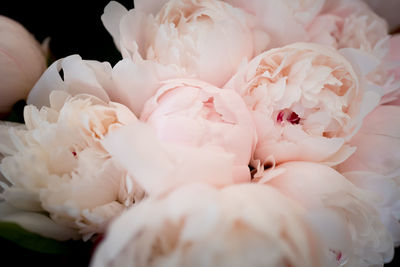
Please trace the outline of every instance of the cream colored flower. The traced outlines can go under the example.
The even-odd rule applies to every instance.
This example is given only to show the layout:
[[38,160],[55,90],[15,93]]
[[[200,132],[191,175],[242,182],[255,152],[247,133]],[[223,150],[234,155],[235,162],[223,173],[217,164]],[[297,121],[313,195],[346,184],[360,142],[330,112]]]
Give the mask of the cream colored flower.
[[[51,219],[59,225],[75,230],[85,239],[94,234],[103,232],[109,220],[141,198],[143,194],[129,175],[119,167],[101,145],[101,140],[111,131],[125,124],[135,121],[136,117],[125,107],[116,103],[106,103],[95,97],[87,95],[79,95],[72,97],[61,91],[53,91],[50,95],[50,107],[44,107],[39,110],[33,106],[27,106],[24,111],[26,129],[3,126],[0,129],[2,133],[7,132],[14,145],[14,150],[2,151],[6,156],[1,163],[0,168],[8,183],[2,185],[4,189],[2,197],[8,205],[18,208],[23,212],[48,212]],[[54,236],[45,228],[39,233],[44,235],[59,239],[71,238],[76,236],[66,236],[61,232]],[[29,216],[23,219],[22,225],[30,225],[24,221],[29,220]]]
[[108,4],[102,17],[103,22],[106,28],[112,35],[124,58],[130,58],[136,62],[145,60],[157,62],[166,65],[174,65],[186,71],[186,76],[203,80],[218,86],[222,86],[236,70],[244,58],[251,59],[254,54],[254,38],[251,28],[251,20],[249,14],[222,1],[214,0],[174,0],[170,1],[148,0],[135,0],[135,9],[129,10],[113,1]]

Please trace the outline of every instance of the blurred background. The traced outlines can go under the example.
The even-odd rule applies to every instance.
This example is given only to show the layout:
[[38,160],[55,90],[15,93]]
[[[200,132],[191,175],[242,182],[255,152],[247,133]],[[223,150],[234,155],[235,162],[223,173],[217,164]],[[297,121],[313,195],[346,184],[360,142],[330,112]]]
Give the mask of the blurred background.
[[[100,18],[106,5],[108,4],[109,0],[98,0],[89,2],[73,0],[65,1],[22,1],[2,0],[0,7],[0,14],[12,18],[20,23],[32,33],[39,42],[43,42],[45,38],[50,37],[50,56],[52,61],[74,54],[79,54],[82,58],[87,60],[108,61],[113,66],[121,59],[121,55],[116,48],[111,37],[103,25]],[[89,259],[91,248],[82,249],[81,252],[73,255],[63,256],[40,254],[20,247],[16,244],[0,238],[0,247],[3,258],[8,257],[14,258],[12,266],[32,265],[47,266],[87,266]],[[387,9],[383,5],[386,1],[380,1],[368,0],[376,9],[379,15],[384,15]],[[396,258],[392,263],[385,265],[387,267],[400,266],[400,252],[398,248]],[[117,0],[128,9],[133,8],[133,0]],[[400,9],[397,9],[395,17],[391,11],[391,22],[397,23],[400,19],[399,13]],[[397,1],[397,7],[400,7],[400,0],[390,1],[394,3]],[[399,27],[395,27],[396,31],[399,32]]]

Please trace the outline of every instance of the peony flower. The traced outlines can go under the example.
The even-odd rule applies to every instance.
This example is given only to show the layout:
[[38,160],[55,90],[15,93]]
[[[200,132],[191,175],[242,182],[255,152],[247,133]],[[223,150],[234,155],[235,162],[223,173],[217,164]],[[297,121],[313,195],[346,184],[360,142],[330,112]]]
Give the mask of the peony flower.
[[260,47],[264,49],[258,49],[257,54],[269,49],[284,46],[296,42],[304,42],[308,40],[307,28],[316,15],[320,12],[324,4],[325,0],[307,0],[303,1],[293,0],[284,0],[280,1],[270,0],[248,0],[244,1],[240,0],[224,0],[227,2],[246,11],[255,16],[255,28],[258,32],[262,32],[267,35],[270,41],[266,46],[256,44],[257,47]]
[[331,260],[341,266],[376,266],[391,261],[394,252],[392,239],[386,228],[382,223],[378,214],[374,208],[375,196],[357,187],[335,170],[325,165],[311,162],[288,162],[265,172],[264,177],[257,181],[272,186],[304,207],[307,211],[308,220],[324,244],[329,250],[324,252],[331,254]]
[[[8,183],[1,183],[4,190],[1,197],[9,207],[19,209],[23,216],[13,211],[10,219],[9,212],[0,211],[5,216],[0,219],[14,221],[45,236],[63,240],[70,238],[76,238],[77,234],[86,239],[94,234],[103,232],[109,220],[121,213],[124,209],[143,197],[143,193],[132,178],[114,161],[101,144],[101,140],[110,132],[124,124],[128,124],[138,119],[125,107],[117,103],[111,102],[107,104],[94,96],[80,95],[73,97],[62,91],[55,91],[50,94],[50,107],[44,107],[39,110],[31,105],[25,107],[24,114],[26,129],[4,126],[0,126],[1,136],[8,132],[9,138],[1,140],[0,148],[6,156],[1,162],[0,169]],[[64,231],[52,231],[47,226],[51,221],[47,218],[41,218],[48,221],[40,229],[34,227],[36,220],[42,220],[35,214],[47,212],[53,221],[74,235],[68,234]],[[11,139],[14,147],[7,143],[2,143]]]
[[399,66],[400,62],[395,56],[398,45],[388,33],[388,28],[387,21],[380,17],[366,4],[362,0],[344,1],[329,0],[327,1],[322,13],[316,17],[309,27],[308,30],[310,41],[329,45],[338,49],[345,48],[357,51],[358,60],[363,65],[369,61],[375,65],[368,72],[366,78],[366,82],[380,87],[382,98],[381,103],[386,103],[391,101],[397,97],[400,86],[399,76],[394,74],[394,69]]
[[243,97],[254,118],[258,136],[258,142],[255,150],[254,157],[263,163],[270,161],[271,157],[278,163],[294,160],[324,162],[333,165],[343,161],[355,150],[345,144],[354,134],[360,126],[364,116],[379,103],[379,93],[375,92],[375,88],[366,87],[359,78],[349,61],[335,50],[328,47],[310,43],[296,43],[291,45],[266,51],[250,61],[247,65],[242,67],[225,87],[234,89]]
[[1,82],[0,89],[0,116],[9,113],[15,103],[19,100],[26,99],[29,92],[35,83],[46,68],[46,61],[44,49],[40,45],[31,33],[18,22],[10,18],[4,16],[0,16],[0,78]]
[[113,37],[115,43],[121,52],[124,58],[129,58],[136,62],[140,62],[144,60],[153,61],[165,65],[174,65],[184,70],[186,76],[200,79],[221,87],[236,70],[244,58],[251,59],[254,53],[254,37],[251,28],[251,16],[243,11],[221,1],[214,0],[210,1],[200,0],[193,1],[187,0],[162,1],[156,0],[136,0],[134,9],[128,11],[125,7],[113,1],[106,6],[102,19],[104,25]]
[[234,90],[222,90],[204,82],[196,80],[186,80],[180,79],[167,81],[161,86],[155,95],[146,102],[145,106],[140,118],[143,121],[154,128],[158,136],[161,140],[193,147],[206,147],[210,145],[220,147],[225,151],[231,153],[235,156],[235,169],[234,171],[239,179],[245,182],[250,180],[250,174],[248,166],[256,140],[255,127],[251,115],[241,97]]
[[196,184],[182,187],[161,198],[148,198],[132,208],[116,219],[111,225],[104,239],[95,252],[90,264],[91,267],[114,266],[255,266],[323,266],[321,248],[303,218],[303,210],[276,190],[268,186],[250,184],[229,186],[219,191],[204,184]]
[[330,45],[338,49],[343,48],[351,48],[360,49],[381,58],[387,53],[387,47],[384,45],[389,39],[387,22],[376,14],[363,0],[327,0],[320,14],[318,14],[309,26],[307,30],[309,35],[309,41]]

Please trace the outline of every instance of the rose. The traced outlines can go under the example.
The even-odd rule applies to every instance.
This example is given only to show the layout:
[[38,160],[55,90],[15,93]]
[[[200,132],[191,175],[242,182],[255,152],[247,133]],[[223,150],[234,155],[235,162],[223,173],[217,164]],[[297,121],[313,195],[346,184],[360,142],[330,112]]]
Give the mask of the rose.
[[21,24],[14,20],[4,16],[0,16],[0,78],[1,82],[0,89],[0,116],[4,115],[10,112],[13,105],[19,100],[25,100],[29,92],[35,83],[46,68],[46,62],[45,53],[38,42]]
[[[8,183],[2,185],[4,191],[2,195],[5,203],[18,209],[22,215],[18,217],[18,212],[13,211],[11,218],[4,210],[5,206],[0,212],[4,216],[0,219],[14,221],[45,236],[63,240],[70,238],[82,237],[86,239],[94,234],[103,232],[109,220],[120,213],[134,202],[142,198],[143,193],[132,178],[116,163],[102,146],[101,141],[108,133],[121,126],[138,119],[125,107],[116,103],[106,103],[93,96],[81,95],[70,97],[67,93],[60,91],[53,91],[50,95],[50,107],[44,107],[39,110],[32,105],[25,107],[24,114],[26,129],[21,129],[2,125],[0,130],[4,136],[7,132],[10,137],[0,141],[5,142],[11,139],[14,148],[0,151],[7,156],[1,162],[1,171]],[[64,227],[63,231],[52,231],[56,226],[47,228],[52,220],[37,213],[47,212],[54,223]],[[0,149],[12,145],[0,143]],[[34,223],[39,220],[45,223]]]
[[250,59],[254,54],[253,34],[251,30],[250,16],[243,11],[221,1],[214,0],[210,1],[199,0],[193,1],[184,0],[166,1],[151,0],[141,1],[136,0],[134,9],[128,11],[122,6],[116,2],[110,2],[106,7],[102,19],[103,23],[114,39],[124,58],[130,58],[135,62],[146,60],[154,61],[166,65],[175,65],[183,69],[187,76],[198,78],[219,86],[223,85],[236,70],[238,66],[244,58]]
[[353,151],[346,143],[361,125],[362,119],[379,101],[379,94],[375,92],[373,88],[364,87],[349,61],[335,50],[328,47],[310,43],[296,43],[285,47],[270,50],[263,53],[252,60],[237,73],[225,87],[234,89],[242,95],[255,120],[258,137],[254,158],[264,163],[272,159],[278,163],[295,160],[326,162],[333,165],[346,159]]
[[275,188],[304,207],[307,211],[307,218],[328,250],[324,252],[331,254],[333,263],[341,265],[346,263],[346,266],[381,265],[385,262],[391,261],[394,253],[393,242],[389,233],[381,221],[374,207],[376,200],[374,195],[355,186],[337,171],[325,165],[311,162],[287,162],[271,170],[265,171],[264,176],[257,182],[267,184]]
[[276,190],[268,186],[252,184],[227,186],[220,191],[204,184],[197,184],[182,187],[162,197],[146,199],[117,218],[110,226],[104,240],[97,249],[90,263],[91,267],[112,266],[216,266],[326,266],[323,262],[321,247],[303,218],[303,210]]
[[235,156],[235,175],[238,181],[250,181],[250,175],[248,166],[256,140],[255,128],[251,115],[242,99],[237,93],[232,90],[223,90],[201,81],[193,80],[178,79],[164,82],[155,95],[146,102],[145,106],[140,118],[143,121],[154,128],[159,138],[164,141],[180,144],[192,147],[199,147],[216,146],[221,148],[225,151],[231,153]]

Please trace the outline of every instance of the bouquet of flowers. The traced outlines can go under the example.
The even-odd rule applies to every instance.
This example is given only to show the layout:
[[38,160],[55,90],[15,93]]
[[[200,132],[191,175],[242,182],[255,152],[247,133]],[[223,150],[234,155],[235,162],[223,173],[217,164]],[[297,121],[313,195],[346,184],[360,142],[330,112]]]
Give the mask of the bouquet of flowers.
[[112,0],[105,8],[101,20],[123,58],[114,65],[71,55],[45,66],[42,47],[17,23],[5,18],[3,28],[23,40],[20,47],[0,41],[1,90],[0,113],[7,114],[17,99],[26,98],[27,104],[23,110],[23,123],[0,122],[1,189],[0,226],[14,222],[21,228],[56,242],[82,241],[93,246],[90,267],[133,266],[381,266],[394,258],[394,249],[400,242],[400,35],[390,34],[388,21],[377,15],[365,1],[359,0],[136,0],[131,10]]

